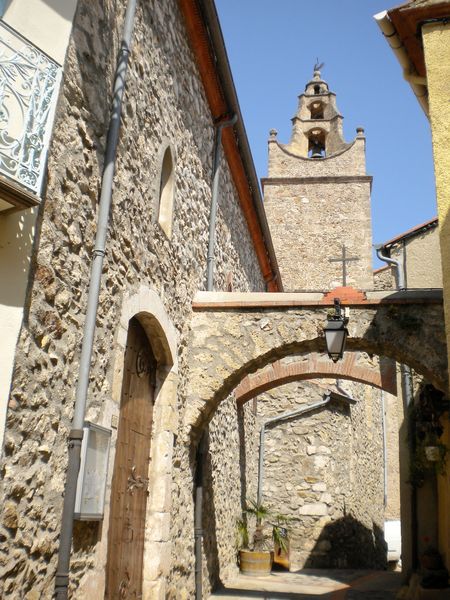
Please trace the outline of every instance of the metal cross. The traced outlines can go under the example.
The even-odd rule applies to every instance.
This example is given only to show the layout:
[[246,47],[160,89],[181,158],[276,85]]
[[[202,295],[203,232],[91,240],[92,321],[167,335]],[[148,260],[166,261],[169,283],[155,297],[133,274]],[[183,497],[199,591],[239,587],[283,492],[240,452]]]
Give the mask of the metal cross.
[[359,260],[359,257],[355,256],[356,257],[348,257],[346,253],[346,246],[342,244],[342,257],[340,258],[335,258],[329,259],[329,262],[342,262],[343,274],[343,286],[345,287],[347,284],[347,262],[355,261]]

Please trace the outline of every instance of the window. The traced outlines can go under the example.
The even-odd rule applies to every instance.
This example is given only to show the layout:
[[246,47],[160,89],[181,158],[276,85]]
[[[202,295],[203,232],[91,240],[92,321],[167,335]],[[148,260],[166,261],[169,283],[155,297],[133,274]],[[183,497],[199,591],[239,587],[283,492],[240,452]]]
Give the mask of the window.
[[226,282],[225,280],[226,286],[226,291],[228,292],[232,292],[234,291],[233,274],[231,271],[228,271],[226,275]]
[[174,194],[174,162],[171,147],[167,146],[165,150],[162,162],[161,171],[159,190],[159,198],[158,221],[159,224],[168,238],[171,239],[172,233],[173,212]]

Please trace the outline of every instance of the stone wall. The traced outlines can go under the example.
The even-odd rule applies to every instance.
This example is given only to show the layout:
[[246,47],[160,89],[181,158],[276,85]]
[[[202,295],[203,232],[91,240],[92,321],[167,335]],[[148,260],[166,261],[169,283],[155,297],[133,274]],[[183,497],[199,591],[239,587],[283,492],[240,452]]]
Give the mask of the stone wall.
[[204,543],[204,596],[208,597],[210,589],[218,583],[237,574],[237,551],[239,543],[237,528],[237,521],[242,515],[247,499],[256,497],[258,439],[255,433],[256,420],[252,401],[238,409],[234,397],[230,396],[218,409],[209,425],[209,443],[205,460],[204,501],[204,518],[203,525],[205,534]]
[[337,177],[327,180],[319,179],[312,182],[307,179],[266,180],[264,188],[265,205],[285,291],[314,290],[327,290],[342,285],[342,263],[328,261],[342,256],[342,244],[346,246],[347,256],[358,257],[357,261],[347,263],[347,284],[357,288],[368,289],[373,288],[371,245],[370,184],[366,181],[346,181]]
[[[0,596],[49,599],[52,595],[66,465],[66,441],[72,414],[94,234],[97,203],[105,145],[110,93],[123,15],[112,0],[99,4],[80,0],[66,62],[48,163],[48,184],[41,210],[24,324],[20,334],[8,411],[2,475],[1,577]],[[118,155],[113,204],[98,316],[87,418],[108,427],[119,414],[121,360],[116,347],[123,298],[144,286],[157,292],[178,335],[179,384],[176,409],[181,416],[185,401],[185,375],[190,357],[187,351],[191,312],[191,300],[196,290],[204,288],[214,128],[176,1],[139,3]],[[218,218],[216,287],[224,290],[227,273],[232,272],[235,290],[264,290],[263,281],[244,218],[238,206],[235,189],[224,162]],[[192,462],[187,441],[179,438],[173,450],[172,526],[167,538],[175,541],[165,547],[167,565],[172,564],[171,593],[173,598],[193,598],[193,549]],[[74,597],[103,598],[108,521],[101,524],[76,524],[71,575]],[[172,239],[168,239],[155,219],[160,163],[160,148],[169,141],[175,150],[175,207]],[[167,448],[163,461],[172,454]],[[111,465],[114,457],[114,432]],[[170,503],[170,488],[165,501]]]
[[318,177],[366,176],[365,155],[365,136],[359,135],[352,144],[344,149],[344,150],[324,159],[317,160],[313,160],[303,157],[297,153],[288,145],[280,144],[272,138],[269,141],[269,157],[268,174],[269,178],[278,177],[309,177],[313,178]]
[[401,392],[398,397],[384,392],[384,402],[386,425],[386,443],[387,465],[387,479],[386,484],[387,490],[385,512],[385,520],[400,520],[400,450],[399,446],[400,440],[400,430],[404,421]]
[[387,266],[376,269],[373,274],[374,280],[374,290],[388,290],[395,289],[395,282],[391,268],[388,264]]
[[[266,435],[264,469],[264,502],[275,511],[291,517],[290,548],[291,570],[305,567],[356,567],[367,568],[384,566],[386,554],[382,536],[384,518],[383,461],[383,443],[380,398],[380,392],[374,388],[345,381],[345,389],[359,401],[353,405],[334,399],[325,407],[268,427]],[[258,429],[264,420],[323,400],[325,392],[332,382],[323,380],[287,384],[258,397]]]

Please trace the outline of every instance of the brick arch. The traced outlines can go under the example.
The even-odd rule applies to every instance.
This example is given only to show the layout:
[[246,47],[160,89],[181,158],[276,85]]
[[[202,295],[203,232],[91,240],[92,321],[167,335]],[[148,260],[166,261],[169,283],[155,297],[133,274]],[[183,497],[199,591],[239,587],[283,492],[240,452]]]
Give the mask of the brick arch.
[[341,361],[334,363],[325,355],[313,352],[308,355],[289,362],[278,360],[253,374],[246,375],[234,391],[237,403],[242,404],[259,394],[287,383],[309,379],[323,378],[352,380],[377,387],[395,395],[397,391],[395,362],[391,360],[382,360],[370,366],[357,364],[359,352],[347,352]]
[[[323,329],[333,297],[320,294],[217,294],[202,292],[197,295],[192,323],[192,343],[190,347],[190,369],[187,393],[187,407],[183,418],[184,432],[194,436],[213,415],[219,403],[231,393],[245,377],[283,358],[295,355],[322,354],[325,349]],[[343,303],[351,307],[347,351],[364,352],[371,356],[385,357],[410,366],[438,389],[447,392],[447,372],[445,331],[441,296],[423,291],[399,294],[385,293],[385,298],[375,291],[373,299],[361,293],[361,298],[344,298],[343,293],[339,290]]]

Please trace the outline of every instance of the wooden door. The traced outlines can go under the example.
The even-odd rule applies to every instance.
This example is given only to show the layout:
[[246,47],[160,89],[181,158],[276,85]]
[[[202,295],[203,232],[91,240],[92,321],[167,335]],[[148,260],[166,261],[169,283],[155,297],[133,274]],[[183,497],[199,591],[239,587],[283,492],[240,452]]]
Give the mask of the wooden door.
[[130,320],[124,363],[124,370],[120,414],[114,470],[112,483],[105,599],[110,600],[138,600],[142,598],[142,577],[146,506],[148,493],[148,475],[156,367],[156,362],[144,330],[136,319]]

